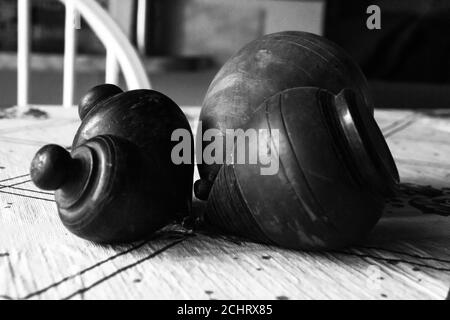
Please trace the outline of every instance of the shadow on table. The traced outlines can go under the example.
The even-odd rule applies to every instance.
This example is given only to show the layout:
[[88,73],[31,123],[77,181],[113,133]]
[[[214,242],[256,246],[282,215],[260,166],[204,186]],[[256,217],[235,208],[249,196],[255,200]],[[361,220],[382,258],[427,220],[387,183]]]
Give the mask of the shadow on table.
[[412,184],[400,184],[398,193],[395,197],[389,200],[385,211],[385,215],[417,214],[448,216],[450,216],[450,188],[439,189],[429,186],[424,186]]
[[[368,238],[358,245],[363,245],[367,243],[378,245],[389,245],[406,240],[410,242],[419,242],[425,239],[437,241],[447,239],[450,245],[450,188],[437,189],[430,186],[423,186],[405,183],[400,185],[399,190],[397,195],[389,200],[382,218]],[[202,229],[199,233],[214,238],[222,238],[237,244],[245,244],[247,240],[242,240],[238,238],[225,236],[213,231]],[[194,214],[197,218],[201,217],[206,209],[206,203],[194,199],[193,209]]]

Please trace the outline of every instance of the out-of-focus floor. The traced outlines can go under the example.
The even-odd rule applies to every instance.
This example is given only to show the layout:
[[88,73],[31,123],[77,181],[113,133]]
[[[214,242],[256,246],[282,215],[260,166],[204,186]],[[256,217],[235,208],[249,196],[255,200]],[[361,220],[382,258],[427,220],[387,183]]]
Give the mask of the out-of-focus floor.
[[[400,108],[404,109],[419,108],[438,108],[445,109],[450,108],[450,84],[396,83],[392,83],[380,81],[370,81],[369,85],[376,108]],[[163,92],[180,105],[195,105],[200,106],[209,85],[220,67],[212,67],[195,72],[183,71],[175,71],[150,73],[150,78],[154,89]],[[48,71],[45,65],[39,67],[39,71],[33,70],[31,77],[31,104],[56,105],[61,104],[62,100],[63,75],[55,66],[49,65]],[[0,108],[9,107],[16,104],[17,76],[14,66],[7,68],[0,68]],[[77,74],[75,93],[75,103],[93,86],[104,83],[104,71],[99,69],[97,60],[91,71],[87,72],[88,66],[82,64],[84,71]],[[5,63],[3,58],[1,66]]]
[[[210,83],[218,69],[209,69],[204,71],[192,72],[185,71],[161,73],[150,75],[153,88],[167,95],[180,105],[201,105],[203,98]],[[31,104],[56,105],[62,103],[62,89],[63,87],[62,74],[54,71],[34,71],[31,75]],[[15,70],[0,70],[0,107],[10,107],[16,104],[17,80],[17,75]],[[86,73],[85,72],[77,74],[75,93],[76,102],[92,87],[99,84],[104,83],[104,72],[95,72]]]

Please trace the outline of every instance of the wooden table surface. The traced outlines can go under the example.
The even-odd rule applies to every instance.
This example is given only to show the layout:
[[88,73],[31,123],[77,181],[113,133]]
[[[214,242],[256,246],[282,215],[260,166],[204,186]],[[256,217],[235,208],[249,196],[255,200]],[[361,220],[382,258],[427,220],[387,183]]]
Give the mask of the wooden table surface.
[[[297,252],[262,245],[231,240],[224,237],[189,233],[175,228],[161,233],[151,240],[120,246],[103,246],[82,240],[69,233],[59,222],[53,194],[35,189],[28,174],[30,162],[35,152],[44,144],[53,143],[69,146],[79,123],[75,110],[47,107],[48,119],[21,118],[0,120],[0,299],[442,299],[448,298],[450,283],[450,177],[450,112],[423,113],[415,111],[377,111],[376,117],[387,139],[398,165],[402,180],[403,199],[392,201],[383,218],[367,240],[351,248],[327,253]],[[198,116],[198,108],[184,108],[193,123]]]

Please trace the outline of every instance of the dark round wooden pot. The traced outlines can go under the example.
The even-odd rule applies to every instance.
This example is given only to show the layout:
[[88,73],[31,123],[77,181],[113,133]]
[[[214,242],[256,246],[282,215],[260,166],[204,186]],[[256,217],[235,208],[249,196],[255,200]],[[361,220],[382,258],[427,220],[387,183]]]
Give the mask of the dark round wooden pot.
[[[354,91],[347,89],[336,95],[326,90],[315,88],[295,88],[280,92],[262,103],[243,129],[265,130],[271,134],[260,135],[257,143],[245,145],[246,161],[250,161],[249,155],[256,152],[254,146],[258,146],[258,163],[224,164],[219,173],[209,196],[205,219],[207,223],[223,232],[261,242],[294,249],[320,250],[337,248],[353,244],[364,238],[380,218],[387,198],[393,195],[399,179],[395,164],[382,134],[373,117],[363,117],[361,111],[365,112],[366,104]],[[267,162],[261,163],[261,156],[279,158],[278,172],[265,176],[260,169],[271,167]]]

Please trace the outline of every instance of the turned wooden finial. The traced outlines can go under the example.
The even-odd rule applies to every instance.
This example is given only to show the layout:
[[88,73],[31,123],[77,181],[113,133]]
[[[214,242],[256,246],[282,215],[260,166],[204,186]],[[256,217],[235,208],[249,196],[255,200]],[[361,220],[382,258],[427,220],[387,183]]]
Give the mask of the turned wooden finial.
[[193,158],[189,164],[177,165],[172,161],[171,150],[174,143],[171,138],[174,131],[180,129],[186,130],[193,140],[188,120],[176,103],[162,93],[150,90],[136,90],[124,92],[118,87],[106,84],[93,88],[79,103],[79,114],[82,121],[73,141],[71,153],[56,145],[49,145],[41,149],[36,155],[31,165],[31,177],[36,186],[45,190],[54,190],[59,216],[63,224],[73,233],[85,239],[105,243],[132,241],[144,238],[159,229],[174,221],[180,221],[190,214],[191,210],[194,163]]

